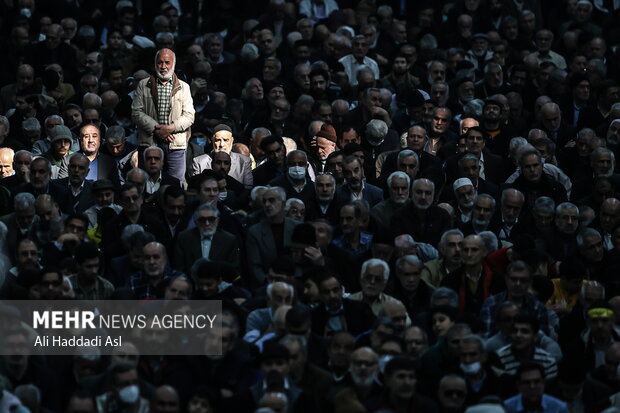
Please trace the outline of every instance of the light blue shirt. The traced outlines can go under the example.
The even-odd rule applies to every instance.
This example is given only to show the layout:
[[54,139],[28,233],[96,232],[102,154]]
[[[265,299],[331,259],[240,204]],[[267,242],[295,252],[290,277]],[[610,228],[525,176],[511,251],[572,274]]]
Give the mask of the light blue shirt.
[[504,401],[504,406],[507,413],[519,413],[523,412],[534,413],[568,413],[568,409],[566,403],[558,399],[543,393],[540,409],[534,410],[525,410],[523,406],[522,396],[518,395]]

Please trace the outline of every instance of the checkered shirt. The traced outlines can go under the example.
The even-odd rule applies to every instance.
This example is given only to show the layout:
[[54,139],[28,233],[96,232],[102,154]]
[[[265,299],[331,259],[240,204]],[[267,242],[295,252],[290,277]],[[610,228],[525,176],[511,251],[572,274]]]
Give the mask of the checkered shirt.
[[158,121],[160,125],[165,125],[169,124],[169,118],[171,107],[171,98],[173,86],[173,82],[174,81],[170,80],[164,84],[160,79],[157,79],[157,94],[158,92],[157,105]]

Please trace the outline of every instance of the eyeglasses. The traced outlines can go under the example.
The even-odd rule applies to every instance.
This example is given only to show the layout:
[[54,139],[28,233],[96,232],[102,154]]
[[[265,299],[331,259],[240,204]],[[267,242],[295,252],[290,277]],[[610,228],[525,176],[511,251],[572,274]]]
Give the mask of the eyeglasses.
[[197,222],[201,224],[210,223],[214,223],[217,219],[217,217],[213,216],[209,216],[211,217],[200,217],[196,219],[196,223]]

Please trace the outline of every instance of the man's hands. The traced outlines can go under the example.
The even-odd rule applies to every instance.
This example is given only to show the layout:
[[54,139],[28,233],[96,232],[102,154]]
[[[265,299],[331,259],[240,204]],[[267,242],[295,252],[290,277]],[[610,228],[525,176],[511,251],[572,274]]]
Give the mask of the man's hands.
[[170,124],[170,125],[156,125],[153,132],[156,139],[160,141],[172,142],[175,138],[171,135],[174,131],[174,125]]

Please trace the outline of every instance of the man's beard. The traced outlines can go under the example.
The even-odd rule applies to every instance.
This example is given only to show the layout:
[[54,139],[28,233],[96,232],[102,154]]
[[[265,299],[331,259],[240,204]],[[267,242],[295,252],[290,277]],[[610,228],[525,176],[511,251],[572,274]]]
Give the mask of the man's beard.
[[370,376],[366,378],[362,378],[358,375],[352,371],[350,371],[351,377],[355,385],[359,387],[370,387],[373,383],[377,377],[377,372],[374,373]]
[[488,226],[490,222],[489,220],[472,219],[472,226],[475,232],[481,232],[487,230]]
[[201,235],[206,237],[210,237],[213,236],[216,231],[216,228],[212,228],[212,229],[201,230]]
[[330,195],[332,196],[317,196],[318,199],[320,203],[324,204],[328,204],[329,203],[333,200],[334,196],[335,195]]
[[162,80],[163,81],[167,81],[171,80],[174,74],[175,66],[173,66],[168,72],[166,75],[162,75],[159,71],[156,71],[156,72],[158,79]]

